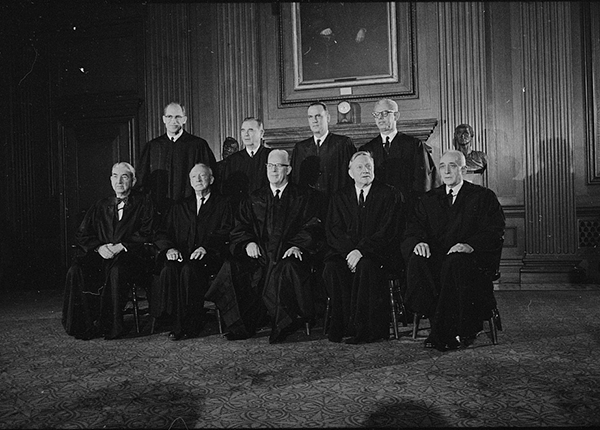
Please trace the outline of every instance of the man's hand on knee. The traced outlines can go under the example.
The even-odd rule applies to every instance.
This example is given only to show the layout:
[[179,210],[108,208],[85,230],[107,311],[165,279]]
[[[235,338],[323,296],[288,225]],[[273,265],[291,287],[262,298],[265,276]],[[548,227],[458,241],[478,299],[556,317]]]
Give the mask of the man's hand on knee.
[[414,247],[413,252],[415,254],[422,257],[429,258],[431,255],[430,249],[428,244],[424,242],[420,242]]
[[464,243],[458,243],[451,247],[447,254],[456,253],[471,253],[475,250],[469,245]]

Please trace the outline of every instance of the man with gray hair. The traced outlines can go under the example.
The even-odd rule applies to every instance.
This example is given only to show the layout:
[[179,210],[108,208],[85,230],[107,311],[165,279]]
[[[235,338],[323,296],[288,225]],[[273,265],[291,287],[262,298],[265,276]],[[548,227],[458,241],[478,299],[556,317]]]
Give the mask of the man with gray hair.
[[425,342],[425,348],[435,348],[441,351],[469,346],[482,328],[482,322],[490,317],[495,305],[491,275],[495,273],[499,264],[505,226],[505,217],[501,206],[494,192],[486,188],[462,179],[467,171],[465,156],[459,150],[449,150],[441,157],[439,168],[444,184],[428,192],[420,199],[410,220],[402,244],[402,250],[407,266],[407,287],[404,306],[418,314],[430,318],[431,330]]
[[105,339],[115,339],[124,335],[123,316],[123,309],[127,294],[126,285],[147,269],[144,257],[144,243],[151,241],[153,218],[153,208],[151,200],[142,194],[131,191],[136,182],[135,169],[128,162],[119,162],[113,165],[110,179],[115,195],[98,201],[87,212],[76,233],[76,254],[66,277],[62,322],[67,333],[81,339],[90,339],[104,334]]
[[288,181],[291,170],[289,153],[283,150],[273,150],[269,153],[266,165],[269,184],[255,191],[242,201],[235,218],[235,225],[230,235],[230,250],[233,258],[225,263],[210,288],[207,298],[217,303],[228,329],[227,339],[232,340],[243,339],[253,336],[263,321],[267,311],[271,319],[272,328],[269,343],[279,343],[299,328],[314,319],[314,302],[311,289],[309,260],[315,246],[315,231],[320,225],[311,191]]
[[214,178],[212,169],[204,163],[198,163],[189,171],[189,183],[196,194],[184,199],[172,206],[157,233],[155,242],[161,252],[158,257],[161,267],[159,281],[153,285],[152,298],[150,309],[152,317],[159,318],[164,315],[174,317],[175,322],[168,339],[175,341],[198,336],[202,330],[204,307],[204,298],[209,286],[210,278],[219,271],[227,254],[227,243],[232,224],[231,212],[228,200],[213,189]]
[[421,195],[441,183],[427,146],[417,138],[398,131],[397,122],[400,117],[397,103],[390,99],[382,99],[375,103],[372,114],[380,134],[359,149],[370,152],[373,156],[380,180],[397,188],[402,194],[406,201],[407,211],[411,211]]
[[326,226],[327,242],[334,252],[326,260],[323,276],[331,298],[331,322],[328,335],[329,341],[340,342],[346,337],[345,343],[353,344],[366,343],[389,339],[389,317],[388,292],[386,285],[385,273],[398,264],[400,257],[395,246],[400,223],[397,217],[404,217],[400,193],[393,187],[375,179],[375,167],[373,158],[369,152],[359,150],[352,157],[349,164],[348,173],[353,180],[353,184],[338,191],[331,200]]

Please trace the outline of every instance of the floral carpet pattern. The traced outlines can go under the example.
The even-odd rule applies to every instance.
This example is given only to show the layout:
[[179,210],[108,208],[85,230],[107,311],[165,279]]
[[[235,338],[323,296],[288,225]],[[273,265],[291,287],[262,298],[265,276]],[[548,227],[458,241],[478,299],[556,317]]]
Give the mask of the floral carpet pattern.
[[485,332],[468,349],[444,353],[422,348],[427,326],[424,320],[416,342],[411,336],[411,326],[401,328],[401,338],[362,346],[327,342],[318,323],[309,336],[302,332],[295,333],[283,344],[269,345],[267,329],[248,341],[229,341],[218,334],[216,321],[209,321],[202,337],[176,342],[169,341],[166,330],[150,335],[148,316],[144,316],[142,333],[136,335],[131,316],[126,320],[133,332],[124,339],[80,341],[66,335],[61,325],[61,293],[53,290],[14,294],[0,305],[0,428],[274,428],[556,426],[600,426],[600,289],[583,291],[498,291],[496,295],[504,329],[499,335],[499,344],[494,346]]

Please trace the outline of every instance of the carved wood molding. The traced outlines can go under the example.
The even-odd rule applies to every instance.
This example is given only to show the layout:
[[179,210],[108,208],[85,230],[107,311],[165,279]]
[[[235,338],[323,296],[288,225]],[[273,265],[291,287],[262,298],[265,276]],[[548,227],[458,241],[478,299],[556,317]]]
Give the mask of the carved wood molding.
[[[296,143],[307,138],[311,135],[308,125],[301,127],[293,127],[265,130],[264,139],[266,146],[284,149],[292,149]],[[354,124],[332,125],[329,130],[334,133],[349,136],[353,141],[356,146],[360,146],[368,142],[379,133],[377,126],[374,123],[370,124]],[[433,132],[438,122],[436,118],[424,118],[426,119],[404,120],[398,121],[398,131],[417,137],[425,143]]]

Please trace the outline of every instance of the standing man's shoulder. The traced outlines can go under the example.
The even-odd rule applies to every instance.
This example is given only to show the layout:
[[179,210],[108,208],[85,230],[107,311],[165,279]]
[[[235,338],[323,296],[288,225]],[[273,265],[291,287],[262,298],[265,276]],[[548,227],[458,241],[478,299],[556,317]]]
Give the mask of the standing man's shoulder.
[[330,132],[330,138],[333,143],[335,143],[353,145],[352,139],[348,136],[343,135]]
[[371,150],[375,147],[382,146],[383,144],[380,133],[378,135],[363,145],[361,146],[360,150]]
[[189,133],[184,130],[183,131],[183,135],[179,138],[183,141],[192,142],[203,145],[208,145],[208,142],[204,139],[198,136]]
[[399,132],[398,132],[394,139],[396,141],[401,143],[402,144],[411,144],[415,146],[419,146],[423,144],[421,140],[414,136],[405,133]]
[[152,139],[145,144],[148,146],[150,146],[157,143],[169,142],[170,141],[168,138],[166,133],[163,134],[158,136]]

